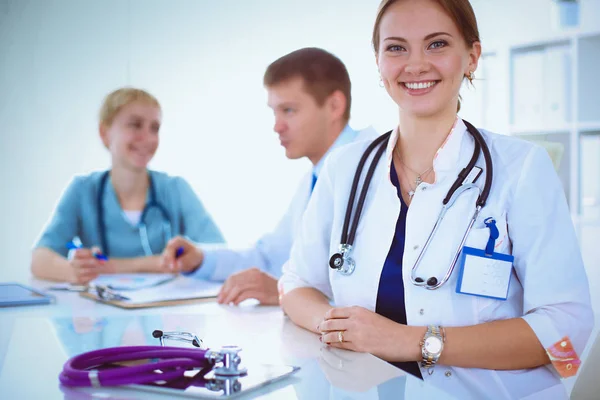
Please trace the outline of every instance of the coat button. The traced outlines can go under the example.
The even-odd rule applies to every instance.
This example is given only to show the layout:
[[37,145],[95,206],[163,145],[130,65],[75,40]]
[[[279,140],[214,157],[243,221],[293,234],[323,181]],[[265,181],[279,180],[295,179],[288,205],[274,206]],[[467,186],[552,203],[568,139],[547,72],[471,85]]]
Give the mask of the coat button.
[[421,189],[421,191],[425,191],[427,188],[427,186],[422,186]]
[[420,309],[419,312],[420,315],[424,315],[424,309]]
[[445,376],[449,378],[449,377],[453,376],[452,375],[451,371],[446,371],[445,374]]
[[419,245],[414,245],[413,248],[413,250],[417,250],[419,247]]

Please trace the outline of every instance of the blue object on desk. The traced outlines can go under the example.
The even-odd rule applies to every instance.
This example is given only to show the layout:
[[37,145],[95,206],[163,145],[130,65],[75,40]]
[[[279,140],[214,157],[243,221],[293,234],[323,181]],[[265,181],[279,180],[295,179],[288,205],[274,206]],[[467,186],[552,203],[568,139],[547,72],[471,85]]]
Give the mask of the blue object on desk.
[[[66,247],[71,250],[81,249],[82,247],[82,245],[81,244],[77,244],[72,241],[67,243]],[[100,252],[98,252],[93,254],[96,259],[103,261],[108,261],[108,259],[105,255]]]
[[2,283],[0,286],[0,307],[28,305],[49,304],[54,302],[55,298],[51,296],[30,287],[16,283]]

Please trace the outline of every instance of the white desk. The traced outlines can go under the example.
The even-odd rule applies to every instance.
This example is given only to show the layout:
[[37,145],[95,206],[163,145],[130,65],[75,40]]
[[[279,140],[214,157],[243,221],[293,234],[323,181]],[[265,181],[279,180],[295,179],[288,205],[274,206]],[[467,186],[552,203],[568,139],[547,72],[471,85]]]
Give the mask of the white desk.
[[[158,345],[158,341],[151,336],[153,330],[194,332],[210,349],[233,344],[243,348],[241,355],[243,362],[294,365],[302,368],[298,373],[279,382],[250,393],[242,398],[289,399],[453,399],[452,395],[409,375],[372,355],[333,349],[320,343],[317,336],[294,325],[279,308],[248,305],[239,307],[221,306],[213,302],[151,309],[125,310],[80,297],[77,293],[55,292],[58,301],[54,305],[4,308],[0,310],[0,399],[88,399],[92,398],[165,399],[170,397],[152,393],[120,388],[74,389],[61,387],[58,380],[63,364],[73,355],[99,348],[148,344]],[[48,283],[32,280],[31,285],[40,288],[47,287]]]
[[[371,355],[338,350],[322,345],[316,335],[295,326],[278,307],[266,307],[250,305],[240,307],[222,306],[212,302],[189,305],[148,309],[124,310],[80,297],[77,293],[52,292],[58,300],[54,305],[0,308],[0,399],[39,399],[128,398],[168,398],[159,394],[123,389],[72,389],[59,386],[58,376],[65,361],[73,355],[94,349],[124,345],[159,344],[151,335],[153,329],[189,331],[201,338],[208,347],[217,348],[223,345],[234,344],[242,347],[241,359],[268,364],[282,364],[300,366],[301,370],[291,377],[247,395],[242,398],[291,399],[358,399],[403,398],[402,392],[408,383],[425,397],[452,398],[448,394],[429,386],[385,362]],[[29,283],[36,288],[48,287],[49,283],[33,280]]]

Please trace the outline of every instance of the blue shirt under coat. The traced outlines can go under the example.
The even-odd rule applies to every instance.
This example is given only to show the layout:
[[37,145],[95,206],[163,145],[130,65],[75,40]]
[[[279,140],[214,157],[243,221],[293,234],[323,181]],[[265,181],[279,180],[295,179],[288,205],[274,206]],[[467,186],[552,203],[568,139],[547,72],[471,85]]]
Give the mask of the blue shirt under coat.
[[[403,199],[401,193],[401,188],[397,174],[392,160],[390,172],[391,183],[396,187],[398,197],[401,203],[400,213],[397,220],[395,233],[380,277],[376,306],[376,313],[401,324],[407,325],[404,292],[404,284],[402,275],[403,263],[403,258],[405,243],[406,217],[408,208]],[[420,370],[416,362],[393,362],[392,364],[415,376],[422,378]]]
[[[64,192],[56,207],[54,212],[34,248],[48,248],[65,257],[69,254],[66,243],[78,237],[84,247],[101,246],[98,218],[98,207],[97,200],[101,177],[105,171],[99,171],[83,176],[75,176]],[[171,235],[183,235],[196,243],[223,243],[224,239],[219,229],[189,184],[182,177],[173,177],[161,172],[149,171],[156,193],[156,199],[167,211],[171,220]],[[146,256],[140,237],[138,225],[133,225],[126,217],[118,199],[109,174],[102,199],[107,240],[110,251],[109,257],[124,258]],[[150,246],[154,254],[160,254],[165,246],[164,219],[159,211],[153,206],[145,216]],[[146,204],[150,199],[150,189],[148,189]]]

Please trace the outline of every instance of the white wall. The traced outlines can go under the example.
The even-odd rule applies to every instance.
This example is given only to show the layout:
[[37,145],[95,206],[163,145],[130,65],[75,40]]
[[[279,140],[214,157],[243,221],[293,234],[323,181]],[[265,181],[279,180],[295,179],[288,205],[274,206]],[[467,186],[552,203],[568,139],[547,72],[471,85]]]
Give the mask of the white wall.
[[394,108],[378,85],[377,73],[370,45],[370,32],[377,1],[357,1],[351,9],[346,1],[208,0],[185,1],[99,0],[0,0],[0,169],[4,185],[0,199],[0,249],[3,255],[0,280],[27,279],[31,247],[72,175],[107,168],[109,160],[97,137],[97,112],[104,94],[124,84],[148,89],[161,101],[164,113],[160,150],[151,166],[188,179],[233,245],[247,245],[274,226],[285,210],[301,175],[309,169],[308,161],[289,162],[272,129],[273,120],[261,81],[266,66],[282,55],[304,46],[320,46],[333,52],[345,62],[355,83],[352,125],[359,128],[378,120],[380,128],[391,126],[395,118]]
[[[30,249],[71,175],[108,167],[108,157],[97,137],[97,112],[104,94],[124,84],[142,87],[156,95],[163,105],[164,115],[160,149],[151,167],[184,177],[192,184],[232,245],[247,245],[273,227],[284,211],[300,177],[309,167],[308,161],[288,162],[272,129],[272,120],[261,78],[267,65],[283,54],[304,46],[320,46],[338,55],[348,67],[353,83],[353,126],[359,128],[372,124],[380,131],[391,128],[396,120],[396,110],[380,86],[369,41],[378,0],[0,0],[0,174],[3,189],[0,198],[0,249],[2,256],[0,280],[27,280]],[[484,44],[552,34],[549,0],[474,0]],[[582,0],[583,21],[589,25],[600,21],[600,0]],[[466,96],[462,115],[478,123],[477,93]]]
[[[506,133],[509,129],[509,88],[507,84],[509,71],[509,55],[506,49],[511,45],[534,42],[563,35],[570,30],[558,26],[557,0],[471,0],[478,20],[483,53],[494,53],[493,58],[483,59],[476,74],[475,89],[463,90],[463,96],[465,105],[463,115],[471,118],[473,123],[499,133]],[[600,0],[580,0],[580,26],[576,29],[583,32],[600,31]],[[483,85],[491,89],[490,98],[485,103],[489,105],[492,111],[486,114],[480,106]]]

